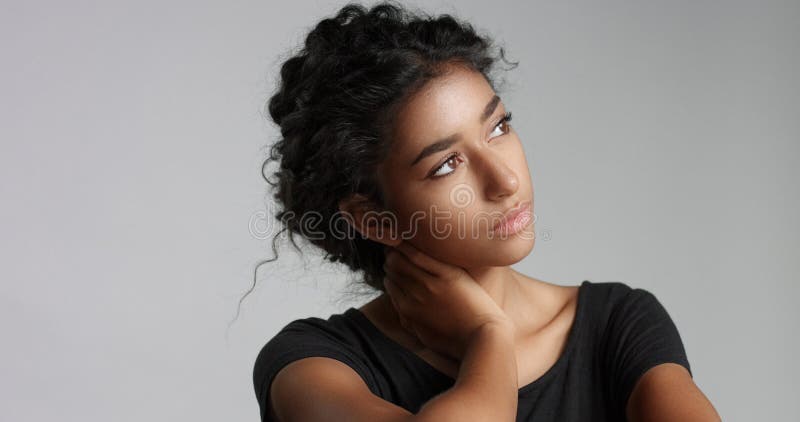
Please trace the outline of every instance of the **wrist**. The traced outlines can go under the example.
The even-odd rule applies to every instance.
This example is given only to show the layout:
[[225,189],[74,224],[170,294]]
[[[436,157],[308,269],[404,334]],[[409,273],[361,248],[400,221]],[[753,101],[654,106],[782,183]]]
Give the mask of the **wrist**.
[[475,336],[478,337],[505,338],[509,339],[513,341],[515,337],[515,331],[516,329],[513,323],[505,318],[503,319],[497,319],[489,321],[481,325],[476,331]]

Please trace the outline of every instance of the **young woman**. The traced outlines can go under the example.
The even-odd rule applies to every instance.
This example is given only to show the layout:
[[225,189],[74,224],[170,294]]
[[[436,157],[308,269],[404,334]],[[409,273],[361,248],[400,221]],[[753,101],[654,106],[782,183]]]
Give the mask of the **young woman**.
[[[365,283],[383,293],[371,302],[325,319],[311,317],[290,322],[262,348],[254,365],[253,380],[262,420],[279,421],[715,421],[720,417],[695,383],[677,328],[654,295],[619,282],[584,282],[574,286],[557,285],[519,273],[509,266],[528,256],[534,245],[533,188],[519,134],[510,126],[511,112],[498,94],[491,73],[495,61],[490,38],[477,35],[471,26],[452,17],[414,14],[391,2],[367,9],[350,3],[333,18],[321,20],[306,38],[304,49],[282,65],[280,87],[269,103],[269,112],[281,130],[281,139],[274,145],[270,159],[279,161],[275,198],[284,208],[277,216],[291,236],[297,233],[326,252],[326,257],[362,274]],[[304,218],[314,215],[313,234]]]

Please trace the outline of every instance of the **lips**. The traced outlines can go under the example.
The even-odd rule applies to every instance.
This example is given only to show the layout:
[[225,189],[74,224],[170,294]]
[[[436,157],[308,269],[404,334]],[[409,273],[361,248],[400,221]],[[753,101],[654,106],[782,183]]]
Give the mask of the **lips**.
[[517,204],[506,212],[501,220],[496,223],[493,228],[494,230],[498,230],[505,225],[512,221],[518,216],[522,213],[529,210],[531,205],[529,201],[525,201]]

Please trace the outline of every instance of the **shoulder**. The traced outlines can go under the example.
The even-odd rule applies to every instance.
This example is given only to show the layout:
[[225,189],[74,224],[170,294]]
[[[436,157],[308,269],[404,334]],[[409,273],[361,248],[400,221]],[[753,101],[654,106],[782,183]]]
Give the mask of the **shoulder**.
[[611,305],[615,305],[635,291],[641,292],[645,290],[634,287],[626,283],[618,281],[611,281],[597,282],[585,280],[581,284],[593,298],[601,299],[604,302]]
[[587,303],[588,312],[592,314],[594,318],[607,323],[612,323],[621,319],[634,317],[635,314],[650,313],[662,314],[666,312],[656,296],[650,290],[626,283],[618,281],[592,282],[585,279],[580,287],[585,291],[583,295]]
[[253,383],[256,396],[263,413],[267,411],[270,387],[277,374],[285,367],[291,363],[304,358],[313,357],[324,357],[333,359],[350,367],[370,386],[372,378],[367,360],[358,346],[348,320],[341,314],[335,314],[326,319],[311,317],[293,320],[285,325],[263,345],[258,353],[253,366]]
[[358,347],[354,337],[354,333],[343,314],[335,314],[326,319],[311,317],[293,320],[284,326],[262,346],[256,358],[254,366],[254,377],[258,378],[271,370],[275,370],[292,360],[302,357],[315,356],[327,356],[339,358],[352,366],[361,364]]
[[637,381],[650,369],[665,363],[673,363],[685,368],[691,378],[692,371],[679,330],[669,313],[654,294],[647,289],[635,287],[619,282],[595,283],[592,289],[596,299],[605,299],[608,303],[599,303],[595,305],[604,311],[598,346],[617,409],[623,412],[628,398]]
[[584,289],[588,307],[592,308],[590,312],[595,320],[602,323],[601,330],[608,341],[621,338],[629,338],[635,334],[653,333],[656,328],[670,335],[672,342],[680,342],[676,327],[669,313],[658,298],[650,290],[617,281],[595,282],[585,281],[581,284]]
[[616,281],[594,284],[594,295],[602,299],[608,314],[608,323],[618,327],[634,325],[644,328],[648,324],[660,324],[664,323],[673,324],[671,317],[656,295],[647,289]]
[[528,278],[535,281],[541,286],[543,286],[549,291],[553,292],[553,296],[558,297],[568,298],[568,300],[576,300],[580,297],[585,297],[589,300],[595,302],[599,302],[607,306],[616,304],[634,290],[642,292],[643,290],[632,287],[624,282],[616,281],[606,281],[600,282],[584,280],[578,285],[562,285],[531,278]]

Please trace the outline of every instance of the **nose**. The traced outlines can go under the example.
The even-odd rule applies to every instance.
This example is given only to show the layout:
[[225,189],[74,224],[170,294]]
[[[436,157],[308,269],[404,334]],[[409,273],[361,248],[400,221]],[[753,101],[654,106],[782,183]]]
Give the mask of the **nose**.
[[496,155],[492,154],[488,154],[484,160],[484,171],[485,189],[486,195],[489,200],[497,200],[515,194],[519,188],[519,180],[515,172],[509,167],[505,161]]

